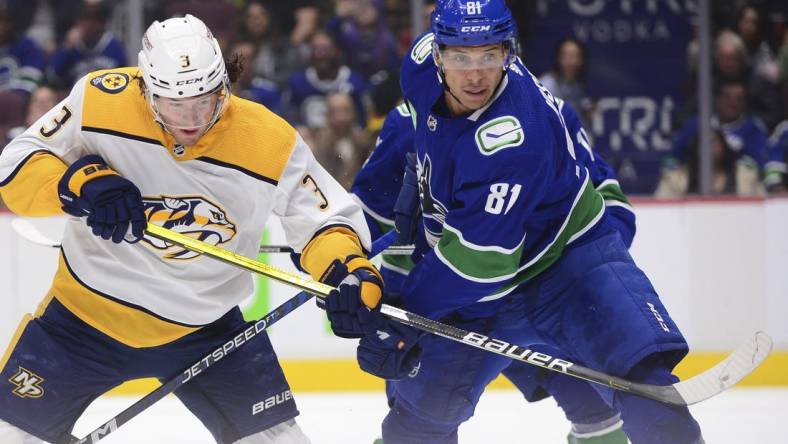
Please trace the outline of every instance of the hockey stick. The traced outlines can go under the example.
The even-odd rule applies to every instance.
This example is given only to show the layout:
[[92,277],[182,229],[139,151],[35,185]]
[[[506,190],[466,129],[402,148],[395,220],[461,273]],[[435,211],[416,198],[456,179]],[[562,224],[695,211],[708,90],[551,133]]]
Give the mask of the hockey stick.
[[[36,228],[29,220],[21,218],[14,218],[11,222],[12,229],[22,238],[34,244],[46,247],[60,248],[61,243],[47,237]],[[413,251],[414,247],[411,245],[389,245],[379,254],[388,255],[410,255]],[[258,253],[293,253],[294,251],[291,247],[283,245],[260,245]],[[371,254],[372,257],[377,254]]]
[[[382,303],[381,312],[390,318],[421,330],[516,360],[581,379],[665,403],[684,406],[694,404],[714,396],[731,387],[753,371],[765,360],[772,348],[772,340],[766,333],[758,332],[719,364],[700,374],[675,384],[663,386],[637,383],[587,368],[574,363],[497,339],[444,324]],[[217,247],[155,225],[148,224],[147,233],[162,240],[291,285],[322,298],[326,298],[333,287],[317,282],[308,280]]]
[[[181,386],[241,346],[291,312],[302,305],[312,297],[312,292],[302,291],[264,316],[259,321],[247,323],[244,327],[231,334],[232,339],[213,351],[198,362],[188,367],[177,376],[163,384],[133,404],[80,439],[72,435],[67,437],[62,443],[67,444],[81,444],[85,443],[94,444],[99,441],[167,395],[175,391]],[[389,246],[396,238],[396,233],[392,231],[380,237],[372,244],[370,257],[374,257]]]

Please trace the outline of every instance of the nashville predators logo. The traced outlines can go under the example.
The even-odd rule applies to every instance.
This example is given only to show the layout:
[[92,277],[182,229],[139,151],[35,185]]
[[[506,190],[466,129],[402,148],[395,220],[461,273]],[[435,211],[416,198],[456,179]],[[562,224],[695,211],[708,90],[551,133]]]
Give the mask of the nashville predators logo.
[[91,84],[101,90],[107,93],[114,94],[118,93],[125,89],[129,83],[129,79],[128,75],[121,73],[110,72],[95,77],[91,80]]
[[[225,211],[206,199],[198,196],[178,197],[163,196],[157,199],[151,198],[144,198],[145,210],[148,222],[155,224],[213,245],[223,244],[231,240],[236,234],[236,227],[227,217]],[[143,240],[158,250],[164,250],[166,259],[190,259],[199,256],[199,254],[162,240],[147,236]]]
[[12,392],[13,394],[22,398],[41,398],[44,394],[44,390],[41,384],[45,379],[28,370],[20,366],[17,372],[8,381],[15,386]]

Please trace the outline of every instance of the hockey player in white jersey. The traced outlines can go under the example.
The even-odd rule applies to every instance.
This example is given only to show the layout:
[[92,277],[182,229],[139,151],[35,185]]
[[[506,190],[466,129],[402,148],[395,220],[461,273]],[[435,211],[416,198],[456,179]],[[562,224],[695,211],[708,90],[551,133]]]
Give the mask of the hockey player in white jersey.
[[[230,95],[230,83],[240,74],[237,62],[225,63],[217,41],[201,20],[189,15],[152,23],[143,37],[138,66],[94,72],[77,82],[69,96],[8,145],[0,155],[0,194],[13,212],[26,216],[68,215],[57,271],[50,290],[34,315],[25,316],[0,362],[0,443],[58,442],[68,437],[77,418],[96,397],[127,380],[151,376],[167,381],[220,345],[244,322],[237,306],[253,289],[249,273],[145,235],[146,223],[157,224],[247,256],[254,256],[268,215],[281,217],[289,244],[301,254],[301,267],[318,280],[331,274],[334,283],[343,282],[342,289],[376,305],[383,281],[364,255],[371,241],[361,210],[335,180],[316,162],[309,148],[289,124],[260,105]],[[177,390],[175,395],[206,425],[218,443],[309,443],[294,419],[298,412],[270,341],[263,334]],[[278,401],[261,409],[254,406],[272,398]]]

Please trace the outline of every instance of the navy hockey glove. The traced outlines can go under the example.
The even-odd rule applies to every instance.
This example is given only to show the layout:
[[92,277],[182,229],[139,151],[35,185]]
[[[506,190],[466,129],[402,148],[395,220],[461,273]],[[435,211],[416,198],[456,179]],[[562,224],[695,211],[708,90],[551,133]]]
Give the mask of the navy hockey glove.
[[414,328],[389,319],[376,310],[366,310],[359,313],[360,321],[367,333],[360,341],[357,350],[357,358],[360,368],[366,372],[387,380],[399,380],[408,376],[414,377],[418,371],[420,364],[421,349],[418,342],[422,335],[420,331]]
[[334,334],[340,337],[349,338],[359,338],[365,335],[365,331],[359,320],[359,312],[369,311],[369,309],[379,306],[382,296],[383,280],[376,268],[367,259],[357,256],[350,256],[343,262],[334,260],[320,281],[338,288],[330,293],[325,301],[325,308]]
[[397,235],[397,244],[402,245],[409,245],[413,244],[416,238],[417,229],[420,222],[420,201],[418,181],[418,177],[416,169],[416,157],[415,153],[406,153],[406,160],[407,162],[402,182],[401,188],[394,206],[394,222]]
[[145,215],[143,201],[139,190],[134,184],[111,169],[99,155],[89,155],[79,159],[68,168],[58,183],[58,193],[65,212],[76,217],[87,216],[87,225],[92,228],[93,234],[120,244],[131,227],[132,243],[142,239],[147,220]]

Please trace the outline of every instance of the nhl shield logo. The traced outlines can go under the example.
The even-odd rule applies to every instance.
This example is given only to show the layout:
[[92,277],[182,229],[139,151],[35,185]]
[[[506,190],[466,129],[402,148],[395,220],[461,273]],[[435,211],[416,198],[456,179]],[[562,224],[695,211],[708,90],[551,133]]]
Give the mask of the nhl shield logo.
[[437,126],[437,121],[433,115],[429,115],[427,122],[428,128],[429,130],[434,132],[436,130]]
[[181,144],[175,144],[172,149],[173,153],[177,156],[179,156],[179,157],[184,155],[186,151],[186,148]]

